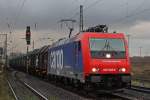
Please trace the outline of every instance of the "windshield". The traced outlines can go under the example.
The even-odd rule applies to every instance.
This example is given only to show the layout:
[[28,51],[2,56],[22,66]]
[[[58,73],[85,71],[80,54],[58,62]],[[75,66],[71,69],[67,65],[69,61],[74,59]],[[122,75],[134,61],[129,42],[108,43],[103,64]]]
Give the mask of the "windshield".
[[[112,39],[108,38],[110,39],[107,38],[103,39],[95,38],[91,38],[90,41],[90,50],[92,58],[125,58],[125,51],[124,40],[122,39]],[[110,57],[107,57],[108,54]]]

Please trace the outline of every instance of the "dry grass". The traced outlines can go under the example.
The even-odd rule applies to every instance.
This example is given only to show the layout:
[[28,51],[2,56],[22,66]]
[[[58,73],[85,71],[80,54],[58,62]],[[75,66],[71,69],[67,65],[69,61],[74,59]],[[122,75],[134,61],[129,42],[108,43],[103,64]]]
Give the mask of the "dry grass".
[[0,76],[0,100],[14,100],[14,98],[13,98],[11,90],[9,88],[8,84],[7,84],[5,75],[1,73]]
[[145,65],[141,66],[132,66],[133,79],[134,78],[138,78],[148,80],[150,80],[150,65]]
[[[132,74],[133,81],[132,79],[132,84],[139,86],[142,86],[150,88],[150,65],[141,65],[139,66],[135,65],[137,66],[132,66],[132,70],[133,76]],[[140,80],[135,80],[135,79],[139,79]]]

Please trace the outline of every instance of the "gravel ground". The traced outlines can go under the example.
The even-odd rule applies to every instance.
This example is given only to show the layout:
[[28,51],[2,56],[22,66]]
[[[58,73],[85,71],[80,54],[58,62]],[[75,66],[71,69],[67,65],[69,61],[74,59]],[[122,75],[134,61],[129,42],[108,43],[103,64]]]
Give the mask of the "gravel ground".
[[137,98],[137,100],[150,100],[150,94],[140,92],[132,90],[126,89],[125,92],[127,94]]
[[0,73],[0,100],[14,100],[13,94],[12,94],[11,90],[10,90],[6,80],[6,75],[4,73]]
[[26,87],[25,88],[24,84],[22,84],[19,80],[18,82],[18,78],[17,80],[14,74],[14,73],[11,74],[13,75],[9,75],[8,79],[12,86],[16,94],[18,99],[21,100],[40,100],[39,97],[38,97],[30,90]]
[[130,100],[150,100],[150,94],[139,92],[134,90],[128,89],[124,89],[126,90],[122,93],[114,93],[114,95],[119,95],[125,97],[126,97]]
[[44,81],[39,79],[35,77],[30,76],[26,74],[19,72],[17,75],[21,80],[25,82],[31,86],[39,92],[45,96],[50,100],[89,100],[89,99],[81,97],[76,94],[69,92],[63,89],[50,84],[51,83],[44,82]]
[[[50,100],[91,100],[91,99],[84,97],[82,97],[75,93],[70,92],[59,87],[57,87],[49,83],[39,79],[39,78],[34,77],[21,72],[17,72],[17,77],[18,77],[23,81],[30,85],[31,86],[36,90],[45,96]],[[126,93],[127,95],[133,97],[131,96],[135,97],[136,95],[137,99],[134,100],[150,100],[150,99],[146,97],[148,97],[150,97],[150,95],[148,94],[143,93],[132,90],[130,90],[126,89],[125,91],[125,95]],[[111,98],[108,94],[108,98],[106,94],[104,97],[100,95],[98,99],[95,100],[123,100],[125,99],[116,98],[111,97],[113,98]],[[144,99],[145,97],[148,99]]]

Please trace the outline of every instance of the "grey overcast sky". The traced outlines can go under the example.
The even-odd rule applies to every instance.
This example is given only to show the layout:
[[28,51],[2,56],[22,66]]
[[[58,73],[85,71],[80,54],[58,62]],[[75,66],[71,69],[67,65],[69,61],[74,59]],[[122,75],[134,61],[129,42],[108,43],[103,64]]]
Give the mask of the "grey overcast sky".
[[[46,39],[40,39],[50,37],[54,39],[54,41],[62,37],[66,37],[68,35],[68,31],[65,25],[61,28],[58,22],[60,19],[72,18],[78,21],[74,26],[75,29],[74,34],[78,32],[79,16],[79,6],[82,4],[84,7],[84,27],[93,26],[99,24],[105,24],[109,26],[110,32],[116,31],[131,35],[130,40],[130,52],[132,56],[139,55],[139,48],[142,47],[142,56],[150,55],[150,36],[149,32],[150,26],[150,0],[0,0],[0,33],[8,33],[12,30],[12,34],[9,34],[9,41],[12,40],[13,42],[9,44],[9,49],[11,53],[11,51],[20,52],[25,52],[26,50],[25,40],[20,38],[25,38],[25,29],[27,25],[31,25],[32,38],[35,42],[35,48],[38,48],[44,45],[51,44],[51,41]],[[32,47],[31,44],[30,51]]]

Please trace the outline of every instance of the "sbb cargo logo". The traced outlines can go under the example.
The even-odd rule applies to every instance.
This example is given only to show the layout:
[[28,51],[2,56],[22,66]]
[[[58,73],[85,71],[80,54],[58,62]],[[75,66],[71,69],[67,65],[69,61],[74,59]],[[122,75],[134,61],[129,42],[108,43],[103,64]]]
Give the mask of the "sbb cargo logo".
[[60,69],[60,71],[63,67],[63,50],[62,49],[60,50],[52,51],[50,54],[50,64],[51,68],[56,69]]

